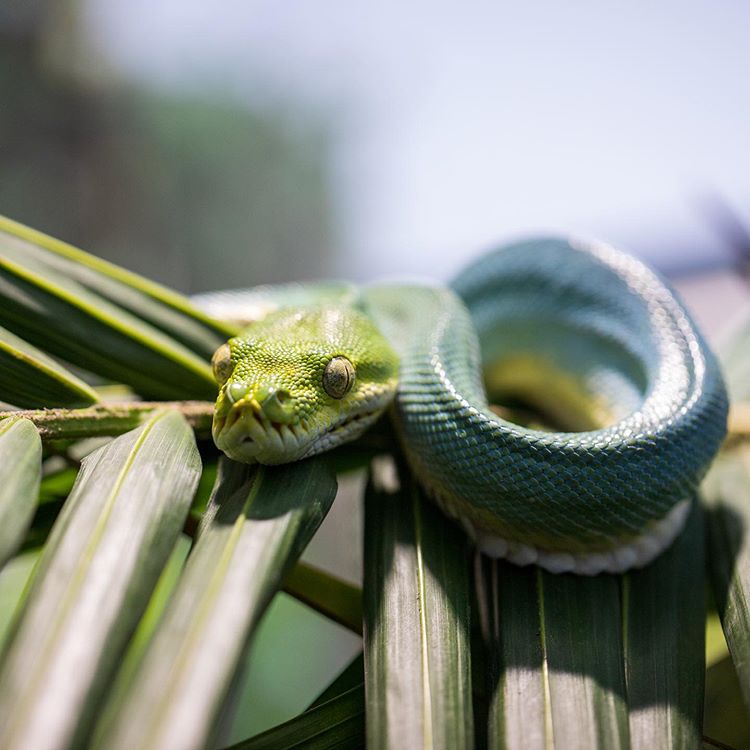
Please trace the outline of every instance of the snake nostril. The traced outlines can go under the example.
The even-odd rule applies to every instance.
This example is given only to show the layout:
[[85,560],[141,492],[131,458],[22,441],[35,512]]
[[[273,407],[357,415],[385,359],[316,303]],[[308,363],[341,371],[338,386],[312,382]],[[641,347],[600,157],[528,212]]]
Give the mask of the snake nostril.
[[288,423],[294,420],[295,416],[295,401],[293,397],[288,391],[281,389],[275,389],[268,393],[261,403],[261,408],[264,415],[271,421],[281,423]]
[[229,401],[234,404],[246,396],[249,391],[249,387],[247,384],[239,382],[234,382],[226,387],[226,395]]

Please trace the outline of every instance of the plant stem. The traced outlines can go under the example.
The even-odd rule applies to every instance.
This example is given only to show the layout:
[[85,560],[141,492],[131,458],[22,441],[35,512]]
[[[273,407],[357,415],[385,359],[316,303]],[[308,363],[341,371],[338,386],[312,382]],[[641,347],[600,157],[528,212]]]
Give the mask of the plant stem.
[[36,426],[43,441],[73,439],[88,437],[115,436],[126,432],[139,426],[145,418],[155,410],[178,410],[186,419],[192,428],[199,434],[210,434],[214,403],[206,401],[174,401],[172,402],[136,402],[106,403],[79,409],[60,408],[33,410],[17,410],[0,412],[0,419],[8,417],[23,417],[32,421]]

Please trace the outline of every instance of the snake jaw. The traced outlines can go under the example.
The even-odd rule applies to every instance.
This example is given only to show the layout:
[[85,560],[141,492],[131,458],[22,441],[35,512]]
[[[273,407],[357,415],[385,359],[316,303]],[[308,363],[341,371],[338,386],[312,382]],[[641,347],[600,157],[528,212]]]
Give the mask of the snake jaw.
[[232,404],[228,411],[217,409],[214,419],[212,431],[214,440],[218,447],[234,460],[246,463],[282,463],[274,457],[281,455],[298,455],[304,434],[301,422],[287,423],[272,420],[265,415],[261,403],[252,395]]
[[355,400],[346,403],[336,402],[313,414],[306,414],[300,405],[303,399],[296,399],[286,391],[267,384],[251,387],[244,383],[240,389],[235,382],[227,382],[220,392],[214,416],[212,431],[214,442],[230,458],[244,463],[279,464],[306,458],[357,438],[379,418],[390,401],[396,385],[395,377],[380,385],[361,384]]

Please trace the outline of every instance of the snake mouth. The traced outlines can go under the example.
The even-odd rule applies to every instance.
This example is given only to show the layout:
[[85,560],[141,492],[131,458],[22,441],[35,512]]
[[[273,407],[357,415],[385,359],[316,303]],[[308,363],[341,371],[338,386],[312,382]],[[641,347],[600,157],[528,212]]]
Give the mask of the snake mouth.
[[308,449],[301,457],[305,458],[330,449],[355,439],[364,433],[380,416],[382,412],[381,407],[349,415],[344,419],[322,431],[315,437]]
[[215,414],[212,429],[214,441],[219,449],[231,458],[246,463],[282,463],[289,460],[294,460],[293,456],[298,453],[305,440],[306,432],[304,424],[300,422],[285,424],[271,420],[257,413],[250,403],[239,403],[234,405],[227,415]]
[[332,424],[325,426],[317,425],[311,420],[302,420],[292,423],[281,423],[260,415],[249,403],[237,402],[224,417],[215,413],[212,430],[214,440],[218,448],[231,458],[244,463],[281,464],[305,458],[327,450],[359,436],[379,417],[382,409],[371,409],[349,414]]

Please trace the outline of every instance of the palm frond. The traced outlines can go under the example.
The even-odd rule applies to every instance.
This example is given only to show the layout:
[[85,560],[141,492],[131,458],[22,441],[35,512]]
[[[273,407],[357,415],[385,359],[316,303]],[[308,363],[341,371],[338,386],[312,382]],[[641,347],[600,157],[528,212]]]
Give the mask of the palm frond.
[[52,735],[58,747],[81,742],[87,735],[120,656],[147,603],[160,572],[178,536],[200,473],[200,461],[190,427],[174,412],[158,412],[141,428],[116,439],[84,459],[78,479],[39,560],[28,595],[8,640],[0,669],[0,745],[5,748],[46,747]]
[[105,748],[204,748],[215,726],[228,690],[235,678],[243,652],[268,603],[280,587],[284,574],[302,551],[328,511],[337,486],[324,458],[279,469],[252,468],[223,459],[211,501],[205,514],[195,546],[165,614],[130,684],[119,686],[96,735],[95,746]]
[[396,489],[369,484],[365,502],[364,641],[368,747],[379,748],[428,747],[468,748],[473,745],[473,714],[471,684],[470,631],[470,593],[468,549],[464,535],[425,499],[414,478],[402,467]]

